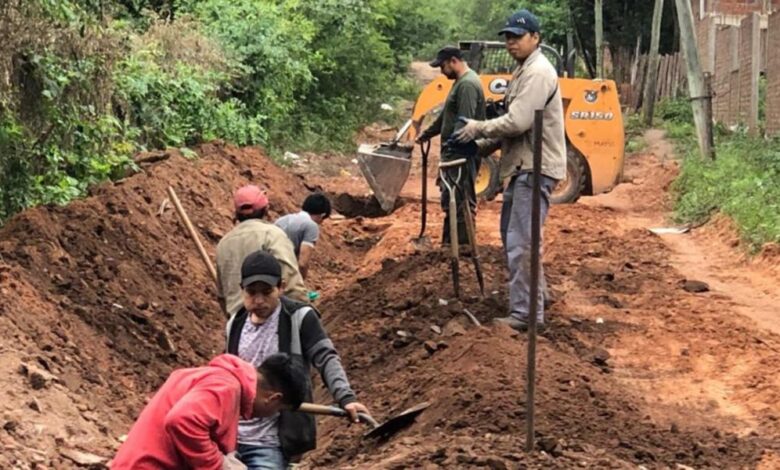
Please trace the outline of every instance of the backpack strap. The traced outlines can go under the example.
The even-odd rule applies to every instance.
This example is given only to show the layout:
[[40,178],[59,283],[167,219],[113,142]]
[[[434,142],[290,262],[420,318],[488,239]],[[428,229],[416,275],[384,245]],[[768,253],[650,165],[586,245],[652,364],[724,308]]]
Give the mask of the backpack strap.
[[319,316],[319,312],[309,304],[284,297],[281,300],[283,309],[286,314],[290,315],[291,321],[291,341],[290,354],[303,356],[301,337],[300,332],[305,316],[309,311],[313,311]]

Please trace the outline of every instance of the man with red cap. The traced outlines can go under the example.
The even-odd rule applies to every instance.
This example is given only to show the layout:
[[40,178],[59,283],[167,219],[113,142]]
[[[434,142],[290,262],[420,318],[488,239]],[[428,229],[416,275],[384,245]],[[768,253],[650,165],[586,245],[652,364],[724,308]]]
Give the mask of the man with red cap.
[[307,292],[300,272],[292,243],[283,230],[265,220],[268,210],[268,198],[264,191],[254,185],[247,185],[237,190],[234,195],[236,226],[222,238],[217,247],[218,298],[224,313],[229,317],[236,313],[243,306],[241,286],[241,266],[244,260],[249,254],[262,250],[270,253],[278,260],[282,267],[282,276],[284,284],[284,295],[300,301],[308,301]]

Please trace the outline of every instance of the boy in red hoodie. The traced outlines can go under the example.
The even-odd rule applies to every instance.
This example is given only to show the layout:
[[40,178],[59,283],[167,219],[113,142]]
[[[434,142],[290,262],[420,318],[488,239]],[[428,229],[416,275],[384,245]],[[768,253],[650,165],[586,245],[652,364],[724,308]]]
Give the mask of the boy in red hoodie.
[[307,379],[304,369],[286,353],[271,355],[257,368],[233,355],[219,355],[205,367],[175,370],[144,409],[112,462],[111,468],[140,470],[179,469],[219,470],[225,468],[233,468],[228,454],[236,450],[239,419],[272,416],[280,411],[297,409],[307,392]]

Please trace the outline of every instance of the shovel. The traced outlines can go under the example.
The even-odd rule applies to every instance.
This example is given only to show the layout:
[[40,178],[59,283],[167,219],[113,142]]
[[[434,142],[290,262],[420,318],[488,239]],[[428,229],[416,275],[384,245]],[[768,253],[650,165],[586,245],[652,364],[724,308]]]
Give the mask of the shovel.
[[422,171],[421,194],[422,198],[421,213],[421,227],[420,232],[417,238],[413,239],[413,243],[419,247],[426,247],[430,246],[430,239],[425,234],[427,218],[427,179],[428,157],[431,144],[430,140],[420,143],[420,146],[422,158]]
[[477,250],[475,221],[472,216],[470,205],[464,196],[463,213],[464,219],[473,262],[480,290],[481,297],[484,297],[484,277],[481,269],[481,265]]
[[[410,408],[380,424],[369,415],[362,413],[358,414],[360,421],[370,426],[372,429],[364,433],[364,437],[373,438],[386,438],[396,433],[411,424],[417,416],[430,406],[430,402],[424,402]],[[306,403],[302,403],[297,411],[312,414],[333,416],[340,417],[349,417],[349,413],[345,410],[338,407]]]
[[361,144],[358,149],[358,165],[363,175],[384,212],[388,214],[394,210],[396,200],[410,173],[413,145],[399,143],[401,138],[408,130],[413,123],[410,119],[389,143],[375,144]]
[[[440,179],[448,191],[449,195],[449,205],[448,209],[449,219],[450,246],[451,254],[450,259],[452,279],[455,298],[459,299],[460,292],[459,275],[459,243],[457,225],[457,209],[456,194],[457,188],[461,175],[461,165],[465,163],[465,158],[451,161],[440,162],[439,169]],[[450,181],[446,172],[446,168],[457,167],[458,171],[454,182]]]

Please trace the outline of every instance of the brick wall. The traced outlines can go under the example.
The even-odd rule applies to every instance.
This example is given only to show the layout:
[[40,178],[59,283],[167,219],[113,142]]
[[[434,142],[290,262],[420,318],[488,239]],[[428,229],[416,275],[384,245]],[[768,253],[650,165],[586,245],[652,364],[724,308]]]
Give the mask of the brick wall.
[[716,42],[714,37],[715,31],[715,19],[711,17],[707,17],[696,21],[696,29],[697,47],[703,72],[710,73],[714,73],[714,55]]
[[715,52],[713,83],[713,116],[715,120],[729,126],[742,124],[753,130],[757,130],[758,110],[758,89],[760,45],[760,17],[752,14],[743,19],[739,28],[731,26],[719,26],[716,31],[716,42],[718,46]]
[[766,129],[768,135],[780,135],[780,52],[780,16],[780,12],[776,12],[769,16],[769,22],[767,36],[767,50],[775,53],[767,53],[766,75],[767,79],[766,90]]
[[760,32],[760,71],[764,73],[766,69],[767,49],[767,29],[761,29]]
[[758,59],[757,54],[754,58],[754,52],[753,48],[755,39],[754,34],[754,27],[758,29],[758,16],[751,14],[744,18],[741,23],[740,30],[740,34],[738,62],[738,70],[734,72],[732,78],[738,80],[739,96],[737,103],[737,112],[736,121],[749,127],[754,129],[757,122],[757,115],[754,116],[754,111],[751,106],[752,94],[757,91],[758,82],[753,73],[753,61]]
[[[716,51],[714,73],[712,84],[713,90],[713,114],[716,121],[726,123],[728,122],[730,97],[731,53],[731,48],[727,47],[719,47]],[[726,45],[731,38],[731,31],[732,27],[726,26],[719,26],[716,31],[716,42],[721,45]]]
[[[710,13],[710,12],[731,15],[746,15],[755,12],[760,12],[762,8],[762,0],[709,0],[709,8],[705,7],[705,12]],[[780,9],[780,0],[772,0],[771,4],[774,9]],[[692,0],[692,2],[698,6],[698,0]]]
[[[731,14],[746,13],[742,18],[737,17],[723,23],[717,17],[707,16],[697,22],[697,41],[701,60],[704,71],[712,70],[713,116],[715,120],[728,126],[744,125],[752,132],[758,132],[759,82],[761,71],[765,74],[767,86],[765,100],[767,135],[780,135],[780,51],[780,0],[772,2],[777,9],[770,15],[760,15],[761,2],[742,1],[726,2],[711,1],[706,8],[719,8]],[[708,26],[708,20],[714,22]],[[733,26],[738,21],[740,26]],[[763,22],[765,29],[760,29]]]

